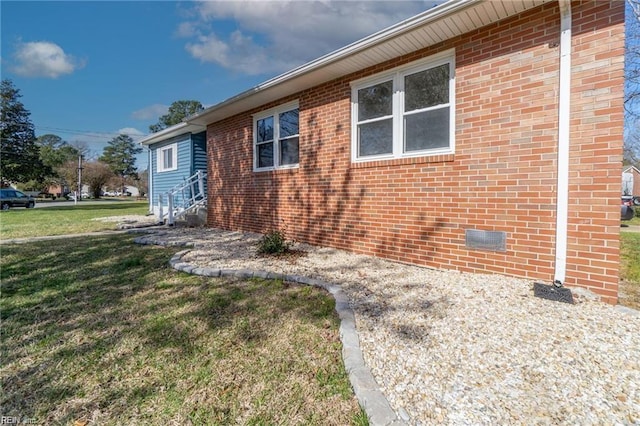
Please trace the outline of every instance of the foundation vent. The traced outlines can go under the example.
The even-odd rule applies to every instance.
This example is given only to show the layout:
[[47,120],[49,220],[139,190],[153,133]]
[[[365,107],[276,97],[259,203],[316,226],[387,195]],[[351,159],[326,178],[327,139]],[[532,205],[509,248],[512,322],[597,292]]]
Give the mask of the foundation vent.
[[490,231],[471,229],[467,229],[465,232],[465,243],[467,248],[471,249],[480,250],[497,251],[502,252],[506,251],[506,232],[500,231]]

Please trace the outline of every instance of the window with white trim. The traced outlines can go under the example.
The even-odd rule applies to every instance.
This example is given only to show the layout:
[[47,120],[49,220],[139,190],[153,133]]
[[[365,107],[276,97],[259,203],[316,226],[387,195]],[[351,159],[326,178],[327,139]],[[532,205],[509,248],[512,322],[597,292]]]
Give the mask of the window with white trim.
[[297,166],[299,161],[299,110],[297,102],[287,104],[254,116],[254,170],[268,170],[280,168],[288,168]]
[[434,57],[409,64],[405,66],[352,83],[352,161],[365,161],[441,154],[454,152],[454,123],[455,98],[454,63],[453,52],[449,51]]
[[163,172],[177,170],[177,144],[172,144],[161,148],[157,149],[157,168],[158,172]]

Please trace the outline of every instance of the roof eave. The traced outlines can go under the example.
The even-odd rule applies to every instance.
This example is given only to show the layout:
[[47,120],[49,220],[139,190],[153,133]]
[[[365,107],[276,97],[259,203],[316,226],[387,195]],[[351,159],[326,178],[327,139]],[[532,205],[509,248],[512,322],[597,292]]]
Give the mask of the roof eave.
[[141,139],[138,143],[142,145],[147,146],[167,140],[174,137],[189,133],[197,133],[206,130],[206,126],[200,125],[200,124],[183,121],[183,122],[177,124],[164,129],[158,132],[149,135]]

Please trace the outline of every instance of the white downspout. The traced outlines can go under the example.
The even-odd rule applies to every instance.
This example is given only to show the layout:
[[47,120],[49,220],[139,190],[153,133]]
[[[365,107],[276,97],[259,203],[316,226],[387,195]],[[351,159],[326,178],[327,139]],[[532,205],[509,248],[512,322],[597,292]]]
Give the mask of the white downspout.
[[147,194],[149,205],[149,212],[154,214],[153,193],[153,178],[152,155],[152,150],[148,147],[148,189]]
[[567,247],[569,172],[570,112],[571,80],[571,30],[572,24],[570,0],[559,0],[559,4],[561,20],[559,87],[558,116],[558,147],[557,170],[557,201],[555,247],[556,247],[554,284],[559,287],[563,285],[566,277]]

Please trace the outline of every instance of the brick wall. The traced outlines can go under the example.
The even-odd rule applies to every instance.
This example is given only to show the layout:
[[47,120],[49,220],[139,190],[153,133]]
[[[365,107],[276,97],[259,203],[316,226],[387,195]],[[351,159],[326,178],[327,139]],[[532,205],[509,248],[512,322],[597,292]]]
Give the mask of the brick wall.
[[[559,14],[556,2],[437,45],[390,61],[211,125],[207,128],[209,165],[209,226],[263,232],[286,225],[288,234],[295,239],[427,266],[473,272],[506,274],[551,282],[553,278],[556,183]],[[624,2],[573,2],[573,30],[568,264],[566,284],[591,288],[612,304],[617,302],[619,251],[619,204],[623,119],[623,88]],[[456,68],[456,129],[455,154],[351,164],[350,82],[454,47]],[[252,172],[252,114],[294,99],[300,104],[300,165],[298,169]],[[469,250],[465,246],[465,228],[507,232],[507,252]]]

